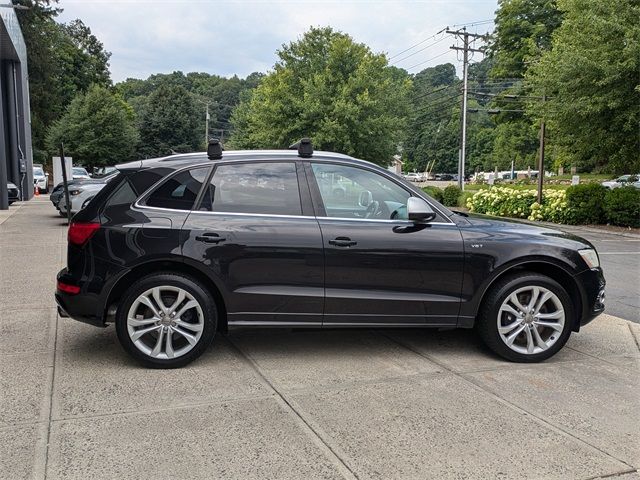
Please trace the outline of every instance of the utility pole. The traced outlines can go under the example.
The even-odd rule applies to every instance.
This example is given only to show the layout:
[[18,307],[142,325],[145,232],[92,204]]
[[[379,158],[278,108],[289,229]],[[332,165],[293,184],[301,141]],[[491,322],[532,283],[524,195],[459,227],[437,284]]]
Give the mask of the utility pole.
[[[538,204],[542,204],[543,196],[544,168],[545,140],[545,133],[546,129],[544,115],[541,120],[540,131],[540,135],[538,171],[538,177],[537,200]],[[542,99],[543,105],[546,100],[546,96],[543,94]]]
[[463,47],[451,46],[452,50],[459,50],[463,52],[463,90],[461,118],[461,134],[458,171],[458,186],[464,191],[465,162],[466,156],[466,130],[468,83],[469,52],[474,52],[483,53],[483,50],[479,49],[471,48],[470,44],[478,39],[484,39],[485,35],[474,34],[467,32],[465,28],[455,31],[447,29],[446,33],[454,35],[463,40]]
[[208,145],[209,139],[209,120],[210,122],[209,106],[210,102],[207,102],[206,105],[205,129],[205,145]]

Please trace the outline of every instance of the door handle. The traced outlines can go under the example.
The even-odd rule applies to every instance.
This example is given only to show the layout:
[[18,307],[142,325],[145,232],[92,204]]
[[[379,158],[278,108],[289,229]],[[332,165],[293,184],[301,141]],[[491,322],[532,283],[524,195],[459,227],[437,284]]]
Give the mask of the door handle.
[[332,240],[329,240],[328,244],[338,247],[350,247],[356,245],[357,243],[356,241],[352,241],[349,237],[338,237]]
[[226,240],[226,238],[220,236],[216,233],[204,233],[203,235],[199,235],[194,238],[198,241],[200,241],[206,243],[211,243],[216,244],[222,242]]

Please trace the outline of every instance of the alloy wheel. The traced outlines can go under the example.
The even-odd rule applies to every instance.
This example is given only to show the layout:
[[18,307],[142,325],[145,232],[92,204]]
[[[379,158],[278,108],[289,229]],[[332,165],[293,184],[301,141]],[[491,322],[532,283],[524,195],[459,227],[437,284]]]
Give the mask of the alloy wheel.
[[132,342],[140,351],[149,356],[158,359],[170,359],[179,357],[191,351],[198,343],[202,335],[204,327],[204,317],[202,308],[198,301],[188,292],[180,287],[170,286],[158,286],[145,291],[134,300],[127,314],[127,331]]
[[503,342],[512,350],[521,354],[538,354],[550,348],[560,338],[565,326],[565,313],[562,303],[556,294],[547,288],[540,286],[528,286],[517,289],[507,296],[501,305],[497,317],[498,332]]

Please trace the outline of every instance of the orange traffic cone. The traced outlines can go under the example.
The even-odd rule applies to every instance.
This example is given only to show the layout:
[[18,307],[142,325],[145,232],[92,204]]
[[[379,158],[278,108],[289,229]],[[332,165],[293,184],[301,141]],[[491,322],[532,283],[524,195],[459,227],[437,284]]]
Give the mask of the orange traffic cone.
[[39,188],[37,184],[34,184],[34,194],[35,196],[39,196],[40,194]]

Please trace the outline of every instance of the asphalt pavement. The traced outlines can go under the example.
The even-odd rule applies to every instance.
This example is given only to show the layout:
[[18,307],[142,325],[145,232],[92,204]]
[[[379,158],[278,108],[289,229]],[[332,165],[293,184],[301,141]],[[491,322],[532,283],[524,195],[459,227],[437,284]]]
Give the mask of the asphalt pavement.
[[580,236],[588,240],[596,247],[605,276],[607,284],[606,289],[606,313],[640,324],[640,235],[612,233],[604,231],[596,231],[590,227],[570,226],[561,227],[555,227]]

